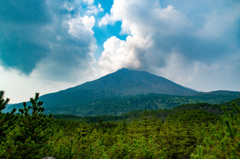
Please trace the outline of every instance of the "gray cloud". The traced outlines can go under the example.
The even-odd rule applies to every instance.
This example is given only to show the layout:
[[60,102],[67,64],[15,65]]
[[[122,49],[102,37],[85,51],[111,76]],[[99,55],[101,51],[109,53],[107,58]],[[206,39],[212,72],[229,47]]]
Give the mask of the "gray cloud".
[[80,10],[85,10],[80,6],[85,2],[80,2],[76,0],[67,1],[61,0],[43,0],[39,1],[23,0],[22,1],[8,0],[0,4],[0,64],[7,68],[12,68],[17,69],[26,74],[36,73],[40,71],[38,76],[40,76],[57,80],[68,80],[73,77],[72,70],[78,69],[76,67],[87,69],[93,60],[92,52],[94,47],[95,40],[91,28],[95,21],[93,17],[80,13]]
[[50,21],[49,12],[49,8],[46,6],[45,1],[45,0],[38,1],[20,0],[22,1],[10,0],[4,0],[4,2],[0,3],[0,9],[1,7],[0,14],[0,21],[2,21],[14,24],[38,24],[45,24]]
[[35,66],[38,61],[46,55],[48,50],[47,46],[42,37],[43,33],[43,29],[45,25],[51,22],[50,18],[48,15],[49,12],[45,3],[45,1],[29,1],[27,0],[19,1],[10,0],[0,4],[0,26],[1,24],[0,33],[0,55],[2,64],[6,67],[12,67],[17,68],[21,70],[26,73],[30,73]]

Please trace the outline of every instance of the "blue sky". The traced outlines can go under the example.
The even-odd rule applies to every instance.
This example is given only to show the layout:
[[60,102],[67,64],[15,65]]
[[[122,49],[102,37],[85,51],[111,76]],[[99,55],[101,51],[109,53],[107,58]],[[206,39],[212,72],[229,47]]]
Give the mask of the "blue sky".
[[23,0],[4,0],[0,5],[0,89],[5,91],[6,97],[10,97],[12,103],[26,101],[38,91],[42,95],[68,88],[113,72],[123,67],[135,70],[143,70],[169,79],[184,86],[201,91],[226,90],[240,91],[240,4],[239,0],[191,0],[184,0],[180,1],[172,0],[70,0],[43,0],[39,1]]

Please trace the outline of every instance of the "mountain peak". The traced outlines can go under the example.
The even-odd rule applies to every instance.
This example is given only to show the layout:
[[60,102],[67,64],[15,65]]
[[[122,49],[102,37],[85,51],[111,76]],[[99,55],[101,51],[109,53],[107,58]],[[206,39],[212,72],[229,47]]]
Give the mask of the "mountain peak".
[[143,71],[137,71],[131,70],[124,68],[122,68],[113,73],[109,74],[94,81],[85,83],[85,84],[79,86],[79,87],[90,90],[95,90],[100,93],[101,92],[109,92],[109,94],[113,94],[119,96],[133,95],[144,94],[156,93],[159,94],[180,95],[192,95],[198,92],[188,88],[186,88],[171,81],[165,78],[151,74],[147,72]]
[[124,68],[122,68],[117,71],[124,71],[125,69],[125,71],[129,69],[122,67]]
[[[54,93],[44,95],[40,97],[45,104],[48,108],[61,107],[62,113],[63,113],[65,109],[72,109],[68,111],[80,111],[76,109],[84,110],[87,104],[96,102],[95,105],[100,100],[114,99],[119,99],[122,97],[128,97],[138,95],[159,94],[176,95],[180,95],[184,96],[197,94],[198,92],[188,88],[186,88],[171,81],[165,78],[154,75],[144,71],[136,71],[123,68],[122,69],[93,81],[87,82],[83,84],[64,90]],[[88,108],[92,110],[90,111],[95,111],[94,108]],[[80,112],[83,114],[85,112]]]
[[[140,71],[126,68],[122,68],[112,73],[108,74],[109,75],[113,74],[124,73],[135,74],[135,75],[144,73],[147,74],[145,73],[149,74],[151,73],[149,73],[145,71]],[[151,74],[152,75],[154,76],[156,75]]]
[[154,93],[157,94],[180,95],[186,96],[191,95],[198,93],[197,91],[184,87],[173,82],[165,78],[154,75],[144,71],[135,71],[123,68],[115,72],[102,77],[96,80],[92,81],[58,92],[52,94],[53,96],[61,94],[61,98],[56,98],[56,100],[60,100],[64,103],[69,100],[70,101],[75,98],[79,101],[79,100],[84,103],[95,100],[100,99],[115,97],[119,97],[137,95],[145,95]]
[[134,72],[136,71],[132,70],[126,68],[122,68],[118,70],[113,73],[126,72]]

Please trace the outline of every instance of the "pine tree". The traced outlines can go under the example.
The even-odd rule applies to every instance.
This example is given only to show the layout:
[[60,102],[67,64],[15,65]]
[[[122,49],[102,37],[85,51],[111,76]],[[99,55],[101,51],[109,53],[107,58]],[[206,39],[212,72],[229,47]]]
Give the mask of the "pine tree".
[[129,123],[127,137],[128,142],[132,143],[139,139],[141,136],[141,125],[140,121],[135,118],[132,122]]
[[0,113],[2,113],[2,110],[6,108],[6,106],[10,100],[8,97],[6,100],[3,99],[4,95],[4,91],[0,91]]
[[14,123],[16,119],[16,116],[14,114],[16,111],[15,107],[10,113],[5,113],[7,114],[2,113],[2,109],[3,110],[5,109],[7,105],[10,100],[8,97],[5,101],[3,98],[4,98],[4,92],[2,91],[0,91],[0,144],[1,142],[6,140],[6,136],[9,132],[10,131],[14,128],[15,124]]
[[3,98],[4,96],[4,92],[2,91],[0,91],[0,158],[9,158],[12,156],[8,153],[11,153],[12,150],[13,152],[12,148],[14,145],[14,141],[10,138],[8,136],[12,131],[15,127],[15,122],[17,119],[16,115],[14,115],[14,114],[16,110],[15,108],[9,113],[2,113],[2,109],[3,111],[6,107],[10,99],[8,97],[5,101]]
[[[51,115],[47,116],[43,114],[44,108],[42,107],[43,103],[42,101],[38,101],[39,97],[39,93],[36,93],[35,98],[31,98],[30,101],[31,105],[27,107],[27,103],[25,101],[23,104],[24,108],[18,110],[21,114],[19,118],[19,130],[16,136],[15,137],[15,141],[17,146],[17,150],[15,155],[20,156],[25,159],[32,158],[40,158],[43,152],[48,146],[47,140],[48,141],[51,134],[52,129],[51,128]],[[44,154],[45,156],[48,154]]]
[[89,144],[88,146],[88,144],[89,140],[88,142],[89,131],[88,124],[84,121],[82,124],[81,122],[80,131],[78,132],[81,137],[80,136],[80,141],[79,145],[80,143],[79,147],[80,153],[81,158],[86,158],[88,153],[87,154]]
[[147,143],[149,135],[150,135],[150,130],[151,132],[150,128],[151,129],[150,125],[151,123],[150,119],[150,115],[148,111],[145,109],[145,110],[142,117],[142,127],[143,125],[142,132],[143,137],[144,136],[146,143]]

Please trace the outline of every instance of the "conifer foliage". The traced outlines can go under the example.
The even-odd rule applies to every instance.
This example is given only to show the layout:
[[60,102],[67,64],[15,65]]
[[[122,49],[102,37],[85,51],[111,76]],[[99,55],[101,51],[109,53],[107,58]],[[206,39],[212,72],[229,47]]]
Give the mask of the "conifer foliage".
[[9,132],[11,130],[14,128],[14,122],[16,118],[16,116],[14,116],[14,114],[16,111],[16,109],[14,109],[10,112],[12,113],[3,114],[2,111],[2,110],[6,108],[6,106],[10,100],[8,97],[5,101],[4,96],[4,92],[2,91],[0,91],[0,142],[6,141],[6,136]]
[[[27,107],[27,103],[23,103],[24,108],[19,110],[20,114],[14,115],[15,109],[9,114],[9,113],[1,115],[5,121],[5,127],[9,127],[8,136],[5,135],[6,143],[2,142],[0,149],[4,148],[0,154],[0,158],[22,158],[26,159],[37,158],[41,158],[41,154],[48,146],[48,142],[52,129],[50,128],[52,123],[51,116],[47,116],[43,114],[44,109],[42,108],[43,102],[37,100],[39,99],[39,93],[36,93],[35,98],[31,98],[30,101],[31,105]],[[1,107],[5,108],[8,100],[1,100]],[[15,125],[15,129],[10,130],[9,124]],[[4,128],[1,124],[1,129]]]
[[235,112],[231,111],[232,112],[228,112],[225,107],[222,108],[224,113],[224,116],[222,116],[222,122],[218,124],[211,127],[211,132],[206,134],[203,130],[202,133],[203,141],[202,145],[198,146],[197,153],[198,154],[192,154],[192,158],[196,159],[209,158],[221,158],[223,159],[228,158],[235,159],[239,159],[240,153],[240,108],[237,104],[233,103],[232,105],[235,110]]
[[23,103],[23,107],[17,114],[15,109],[9,113],[2,113],[10,99],[4,99],[4,92],[0,92],[0,159],[40,159],[47,156],[52,156],[59,159],[78,159],[107,158],[116,159],[120,158],[129,159],[146,159],[150,158],[154,159],[177,158],[185,159],[224,158],[229,158],[238,159],[240,155],[240,108],[237,104],[233,104],[234,112],[229,111],[225,108],[223,108],[224,115],[220,117],[212,113],[197,109],[185,110],[172,110],[166,118],[162,118],[158,113],[146,110],[141,112],[142,116],[138,118],[134,117],[132,120],[128,119],[116,122],[109,121],[105,122],[101,120],[99,122],[91,123],[59,119],[55,119],[44,114],[43,102],[39,100],[39,96],[38,92],[28,103]]
[[39,150],[41,150],[47,146],[47,141],[48,141],[51,134],[52,129],[50,128],[51,126],[51,118],[43,114],[44,108],[42,107],[43,103],[42,101],[38,101],[39,97],[39,93],[36,93],[35,98],[30,98],[30,103],[32,104],[28,107],[26,102],[23,103],[24,108],[23,109],[19,109],[20,114],[19,119],[19,130],[17,134],[14,139],[15,140],[17,145],[19,145],[16,151],[20,154],[19,155],[24,157],[25,158],[30,158],[37,157]]

